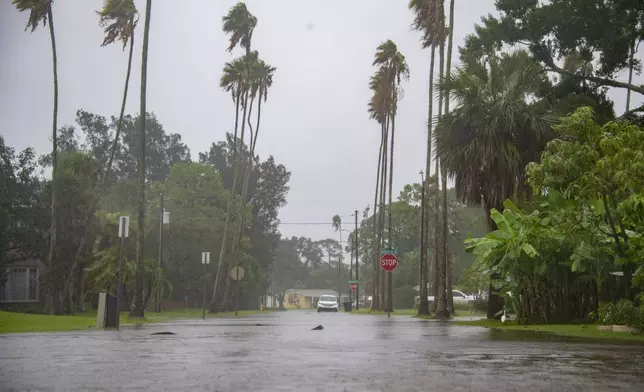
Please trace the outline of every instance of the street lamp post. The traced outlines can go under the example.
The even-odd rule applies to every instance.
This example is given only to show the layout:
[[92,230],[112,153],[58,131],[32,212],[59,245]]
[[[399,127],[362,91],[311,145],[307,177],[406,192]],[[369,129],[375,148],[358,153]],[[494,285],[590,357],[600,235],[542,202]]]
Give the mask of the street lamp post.
[[206,300],[207,280],[207,267],[206,267],[210,262],[210,252],[202,252],[202,259],[203,271],[204,277],[203,275],[204,285],[203,289],[202,310],[202,319],[206,320],[205,319],[205,313],[206,305],[205,307]]
[[118,276],[117,291],[116,295],[117,299],[117,311],[116,324],[117,330],[120,326],[120,314],[122,306],[121,302],[123,297],[122,289],[123,283],[123,264],[122,259],[123,255],[124,239],[128,237],[129,231],[129,216],[120,216],[119,219],[119,223],[118,236],[120,239],[119,264]]
[[161,312],[161,298],[162,290],[161,273],[163,254],[163,233],[164,225],[170,223],[170,212],[164,210],[164,196],[162,192],[160,195],[160,215],[159,238],[159,246],[158,255],[159,253],[158,261],[157,282],[156,305],[156,312]]
[[359,247],[358,224],[358,210],[355,210],[355,226],[354,237],[355,257],[356,279],[356,310],[359,310],[360,293],[359,289],[360,285],[359,278]]

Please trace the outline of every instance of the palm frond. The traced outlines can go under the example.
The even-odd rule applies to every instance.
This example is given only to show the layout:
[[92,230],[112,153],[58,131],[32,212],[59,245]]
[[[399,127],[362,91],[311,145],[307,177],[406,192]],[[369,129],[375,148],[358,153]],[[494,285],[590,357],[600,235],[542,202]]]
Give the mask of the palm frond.
[[11,2],[15,5],[19,12],[29,11],[29,18],[25,30],[31,29],[33,33],[40,23],[44,26],[46,26],[48,19],[48,13],[52,4],[52,0],[14,0]]

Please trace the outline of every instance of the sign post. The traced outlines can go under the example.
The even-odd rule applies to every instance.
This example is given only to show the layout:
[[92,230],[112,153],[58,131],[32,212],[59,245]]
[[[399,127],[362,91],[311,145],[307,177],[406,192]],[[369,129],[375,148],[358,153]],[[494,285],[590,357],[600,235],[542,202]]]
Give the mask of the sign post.
[[[396,255],[397,251],[396,249],[381,249],[381,255],[380,262],[381,268],[389,274],[390,274],[388,282],[392,283],[391,275],[398,265],[398,260]],[[390,313],[391,311],[390,306],[387,306],[388,317],[390,317]],[[394,302],[389,297],[388,301],[390,304]],[[393,290],[389,290],[390,296]]]
[[202,263],[204,266],[204,286],[203,290],[202,309],[202,319],[205,320],[205,306],[206,300],[207,280],[207,267],[206,267],[210,262],[210,252],[202,252]]
[[120,314],[122,307],[121,303],[123,296],[122,297],[123,275],[123,261],[122,259],[123,255],[124,239],[129,236],[129,216],[120,216],[119,221],[118,236],[120,240],[119,261],[118,279],[116,296],[117,298],[117,307],[116,328],[118,329],[120,326]]

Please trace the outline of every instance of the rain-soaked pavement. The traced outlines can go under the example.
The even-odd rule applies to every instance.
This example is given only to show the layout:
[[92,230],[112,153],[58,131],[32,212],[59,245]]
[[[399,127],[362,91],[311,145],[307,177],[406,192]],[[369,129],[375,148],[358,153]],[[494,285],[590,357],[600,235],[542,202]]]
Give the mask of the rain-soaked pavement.
[[[119,331],[100,331],[45,334],[24,334],[0,335],[0,391],[108,391],[125,390],[148,391],[459,391],[575,391],[644,390],[644,346],[628,344],[594,344],[535,338],[529,334],[520,335],[399,316],[393,317],[339,314],[320,314],[310,311],[290,311],[264,314],[248,318],[197,320],[123,328]],[[177,335],[150,335],[169,330]],[[325,330],[311,331],[317,324],[322,324]]]

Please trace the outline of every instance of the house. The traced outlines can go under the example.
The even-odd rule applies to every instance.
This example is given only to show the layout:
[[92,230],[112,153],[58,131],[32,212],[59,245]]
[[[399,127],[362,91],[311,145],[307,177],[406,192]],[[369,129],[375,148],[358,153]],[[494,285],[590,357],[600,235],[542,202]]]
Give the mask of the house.
[[[0,305],[36,303],[40,302],[40,280],[39,278],[44,266],[41,261],[31,258],[16,258],[17,260],[6,265],[5,270],[5,275],[6,279],[4,283],[0,282]],[[16,255],[7,255],[11,257]]]
[[320,296],[325,295],[332,295],[337,297],[338,295],[337,291],[325,289],[289,289],[285,291],[284,306],[285,308],[300,309],[309,309],[317,307],[317,302]]

